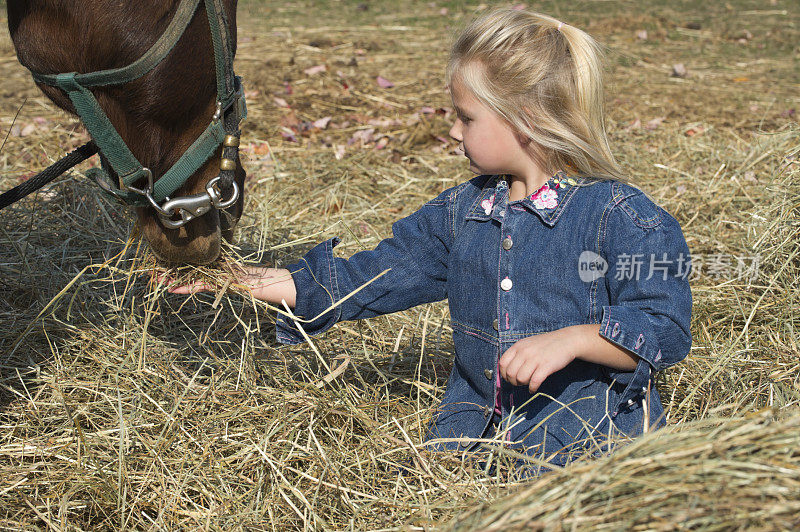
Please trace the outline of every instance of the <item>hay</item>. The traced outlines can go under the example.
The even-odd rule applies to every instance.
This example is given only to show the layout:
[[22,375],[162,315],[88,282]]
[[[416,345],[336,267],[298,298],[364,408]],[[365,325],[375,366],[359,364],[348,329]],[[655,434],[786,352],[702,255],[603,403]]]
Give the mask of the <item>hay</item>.
[[[131,214],[99,196],[87,182],[65,178],[0,214],[0,525],[4,529],[329,529],[468,528],[492,524],[553,526],[654,528],[684,521],[698,527],[790,527],[797,493],[798,375],[800,313],[798,129],[790,109],[797,106],[791,50],[798,38],[798,15],[744,15],[712,5],[685,15],[662,5],[634,18],[621,5],[603,2],[571,15],[554,3],[541,8],[590,29],[612,46],[610,128],[619,157],[644,190],[678,218],[694,255],[760,256],[758,278],[701,275],[694,281],[693,350],[685,362],[664,373],[659,384],[670,428],[589,463],[579,462],[523,487],[503,455],[490,472],[458,456],[428,456],[419,445],[431,411],[441,397],[452,358],[449,319],[444,303],[362,322],[341,324],[311,345],[277,346],[271,328],[275,310],[241,295],[230,281],[230,263],[243,260],[286,265],[322,239],[339,233],[345,239],[337,249],[344,257],[389,235],[391,222],[470,174],[444,141],[452,117],[441,81],[448,35],[474,11],[419,3],[403,13],[391,4],[316,6],[313,13],[298,4],[241,3],[239,71],[245,78],[250,112],[242,150],[248,172],[246,209],[236,243],[213,268],[183,268],[173,273],[184,279],[202,278],[227,288],[221,293],[177,298],[148,283],[157,262],[134,237]],[[6,131],[25,96],[27,101],[0,155],[0,188],[5,189],[85,139],[74,119],[55,109],[36,91],[3,35],[0,130]],[[687,78],[669,78],[673,63],[685,63]],[[754,38],[739,44],[737,24],[746,24]],[[378,75],[396,84],[389,90],[376,85]],[[649,41],[636,41],[638,29],[648,29]]]
[[661,435],[648,434],[612,455],[599,460],[575,462],[569,469],[555,472],[521,489],[515,489],[497,500],[470,510],[453,520],[444,530],[568,530],[576,527],[583,529],[630,530],[715,529],[735,530],[768,528],[792,529],[800,525],[800,409],[794,408],[778,421],[772,420],[777,413],[768,409],[748,416],[712,417],[665,429]]

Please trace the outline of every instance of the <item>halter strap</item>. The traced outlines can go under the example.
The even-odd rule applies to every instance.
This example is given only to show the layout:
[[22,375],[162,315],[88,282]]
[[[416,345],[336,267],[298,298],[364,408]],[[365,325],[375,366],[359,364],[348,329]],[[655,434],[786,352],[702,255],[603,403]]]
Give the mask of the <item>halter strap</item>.
[[[122,187],[114,183],[106,168],[94,168],[86,173],[95,179],[104,191],[132,206],[152,205],[134,185],[140,179],[153,177],[131,152],[88,87],[119,85],[133,81],[148,73],[167,57],[185,32],[193,17],[201,0],[181,0],[173,18],[164,32],[143,56],[126,67],[86,73],[43,74],[31,72],[35,81],[60,88],[68,95],[86,128],[113,170],[119,177]],[[240,136],[239,124],[247,114],[241,79],[233,74],[233,45],[222,0],[205,0],[214,52],[217,93],[217,112],[210,124],[173,166],[152,183],[152,199],[160,203],[182,186],[216,151],[227,135]],[[230,187],[234,172],[230,170],[220,170],[222,188]],[[235,161],[238,150],[237,146],[223,146],[223,157]]]

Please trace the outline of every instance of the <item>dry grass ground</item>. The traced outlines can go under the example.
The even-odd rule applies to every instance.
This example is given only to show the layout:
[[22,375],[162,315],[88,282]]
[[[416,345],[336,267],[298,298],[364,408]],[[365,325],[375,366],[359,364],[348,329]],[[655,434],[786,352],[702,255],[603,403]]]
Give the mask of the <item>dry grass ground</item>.
[[[792,0],[656,3],[617,0],[570,3],[547,1],[529,5],[588,30],[609,46],[609,122],[614,149],[636,182],[678,219],[701,269],[694,279],[693,348],[685,362],[664,373],[659,383],[670,426],[593,462],[583,461],[524,484],[515,479],[503,456],[491,476],[455,457],[427,457],[419,446],[430,411],[441,396],[452,357],[447,305],[435,304],[364,322],[341,324],[309,346],[280,347],[272,330],[274,311],[228,288],[221,296],[174,297],[147,285],[155,261],[130,233],[134,226],[130,214],[98,195],[86,180],[67,177],[0,214],[0,528],[11,530],[184,529],[244,530],[343,529],[704,528],[791,528],[800,525],[800,350],[799,185],[797,109],[800,105],[800,12]],[[211,277],[223,287],[234,259],[286,265],[323,238],[341,234],[344,257],[389,235],[391,222],[470,174],[445,137],[453,114],[441,78],[452,33],[484,6],[457,2],[271,2],[241,0],[238,70],[246,79],[249,109],[243,153],[248,171],[247,202],[236,242],[216,269],[182,270],[179,275]],[[0,39],[0,133],[11,132],[0,154],[0,189],[5,190],[85,139],[76,120],[57,110],[37,92],[4,34]],[[675,64],[684,64],[686,77],[671,76]],[[380,88],[377,75],[395,84]]]

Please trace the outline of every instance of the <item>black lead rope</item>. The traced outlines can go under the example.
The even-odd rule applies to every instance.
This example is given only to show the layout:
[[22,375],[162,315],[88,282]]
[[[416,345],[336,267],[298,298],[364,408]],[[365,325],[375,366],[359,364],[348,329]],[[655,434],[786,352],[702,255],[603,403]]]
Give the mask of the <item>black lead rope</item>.
[[23,183],[0,195],[0,210],[8,206],[41,188],[68,170],[94,155],[98,152],[98,148],[92,140],[74,150],[35,176],[29,179]]

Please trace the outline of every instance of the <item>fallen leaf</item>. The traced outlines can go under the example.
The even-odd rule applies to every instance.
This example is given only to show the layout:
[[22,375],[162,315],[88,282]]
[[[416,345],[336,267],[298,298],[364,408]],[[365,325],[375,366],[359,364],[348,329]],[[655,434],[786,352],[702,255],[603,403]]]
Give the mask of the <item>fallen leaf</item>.
[[313,127],[320,129],[326,129],[332,118],[331,116],[328,116],[317,120],[312,123]]
[[420,110],[421,113],[426,114],[433,114],[435,113],[435,109],[429,106],[423,106]]
[[296,115],[294,111],[290,111],[281,118],[280,122],[282,126],[290,128],[294,128],[298,126],[300,122]]
[[266,142],[257,142],[252,144],[250,149],[254,155],[266,155],[270,153],[270,145]]
[[345,146],[343,145],[335,145],[334,148],[334,155],[336,160],[340,160],[344,157],[345,151]]
[[21,129],[20,134],[21,137],[25,137],[30,135],[36,131],[36,125],[34,124],[27,124]]
[[382,88],[390,88],[394,87],[394,83],[393,83],[387,79],[381,76],[377,76],[376,79],[377,85]]
[[635,129],[641,129],[642,125],[641,120],[637,118],[628,125],[624,130],[629,132]]
[[283,137],[284,138],[291,142],[299,142],[299,141],[296,136],[292,130],[286,127],[281,127],[280,132]]
[[666,117],[658,117],[649,121],[645,124],[644,128],[648,130],[654,130],[656,129],[662,124]]
[[694,126],[686,130],[684,134],[689,137],[691,137],[702,134],[705,130],[706,129],[702,126]]
[[687,189],[687,187],[686,186],[681,184],[681,185],[676,186],[676,191],[678,195],[683,194]]
[[374,128],[369,128],[367,129],[357,130],[351,137],[347,142],[347,145],[353,145],[359,141],[362,146],[369,143],[373,141]]
[[282,98],[276,97],[274,97],[273,100],[276,106],[283,108],[289,108],[289,103],[288,105],[287,101]]
[[682,63],[673,64],[673,68],[671,76],[674,77],[685,78],[687,74],[686,66]]
[[375,145],[375,149],[379,150],[384,148],[388,145],[389,141],[389,137],[381,137]]
[[402,125],[401,121],[393,119],[368,119],[366,122],[367,124],[378,127],[390,127],[395,126]]
[[[790,118],[794,116],[795,114],[795,110],[793,107],[792,109],[788,109],[781,112],[780,116],[783,118]],[[23,137],[24,135],[24,129],[23,131]]]
[[645,41],[648,39],[648,34],[647,30],[637,30],[636,35],[637,39]]
[[523,3],[519,3],[521,4],[517,4],[511,7],[512,10],[519,11],[525,10],[527,7],[527,5]]
[[439,14],[443,16],[444,16],[448,14],[448,8],[444,7],[440,9]]
[[260,91],[256,90],[251,90],[253,91],[245,91],[244,95],[246,99],[251,99],[251,100],[256,98],[260,95]]
[[307,68],[304,71],[305,74],[310,76],[311,75],[317,74],[323,72],[325,72],[327,69],[326,65],[322,64],[318,65]]

